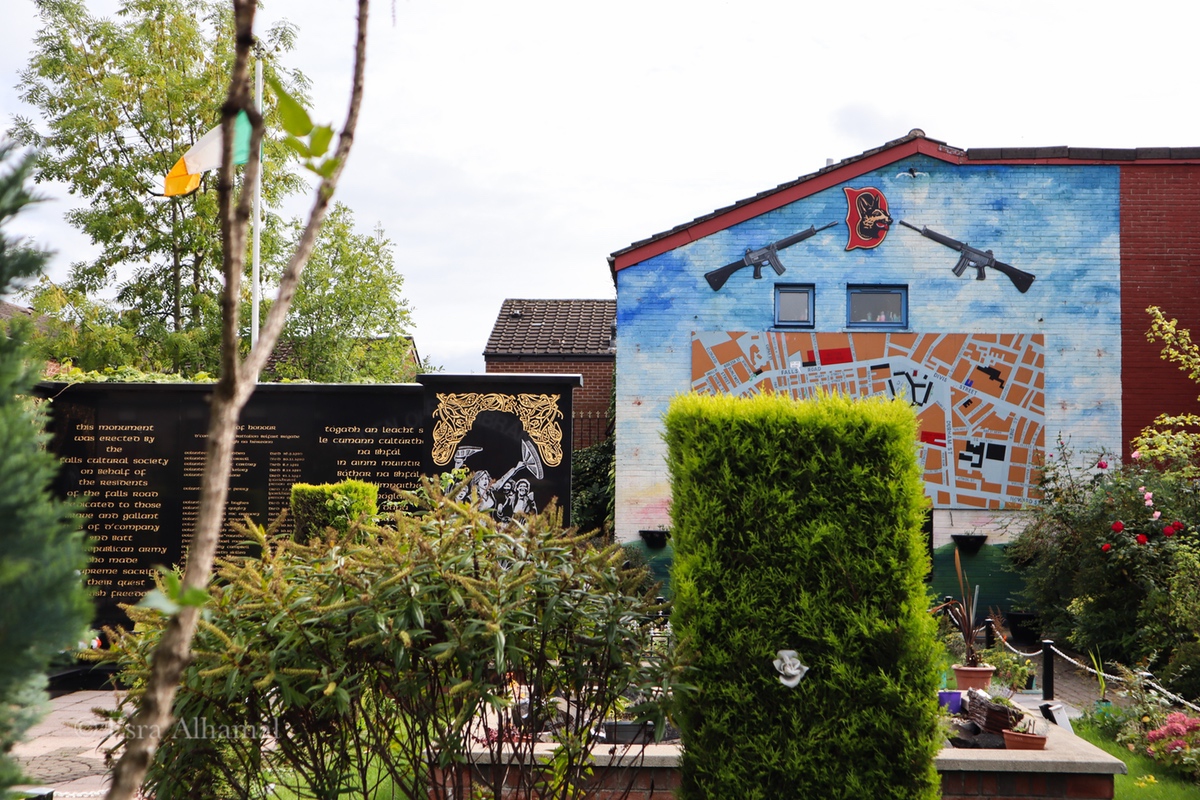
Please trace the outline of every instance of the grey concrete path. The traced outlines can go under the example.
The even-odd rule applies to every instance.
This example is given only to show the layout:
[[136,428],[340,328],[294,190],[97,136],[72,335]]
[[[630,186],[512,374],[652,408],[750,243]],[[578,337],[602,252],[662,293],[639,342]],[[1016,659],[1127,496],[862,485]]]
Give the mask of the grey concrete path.
[[25,741],[15,746],[13,753],[24,769],[33,786],[53,788],[55,800],[62,798],[104,797],[109,783],[102,742],[111,730],[110,723],[91,712],[93,708],[114,709],[118,701],[117,692],[109,691],[78,691],[51,700],[52,711],[30,731]]

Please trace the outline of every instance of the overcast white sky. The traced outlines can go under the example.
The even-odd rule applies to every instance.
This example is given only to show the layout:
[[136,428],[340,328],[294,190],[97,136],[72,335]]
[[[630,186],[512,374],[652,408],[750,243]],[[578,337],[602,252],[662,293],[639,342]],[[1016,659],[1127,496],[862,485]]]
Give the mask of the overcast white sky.
[[[989,2],[821,3],[774,0],[613,0],[590,4],[543,0],[398,0],[373,7],[365,102],[358,137],[337,198],[353,207],[363,233],[380,221],[392,241],[414,317],[419,352],[450,372],[483,372],[482,352],[503,298],[594,298],[615,296],[605,256],[628,244],[844,158],[919,129],[956,147],[1069,145],[1115,147],[1200,145],[1195,101],[1197,6],[1190,2]],[[259,24],[285,16],[299,26],[298,45],[285,62],[306,72],[314,83],[314,119],[341,123],[348,93],[354,5],[346,0],[267,0]],[[31,48],[37,21],[32,0],[7,0],[0,35],[0,123],[24,112],[12,88]],[[58,251],[53,276],[87,253],[87,242],[62,221],[73,200],[60,194],[13,228]],[[117,7],[107,0],[90,4],[99,11]]]

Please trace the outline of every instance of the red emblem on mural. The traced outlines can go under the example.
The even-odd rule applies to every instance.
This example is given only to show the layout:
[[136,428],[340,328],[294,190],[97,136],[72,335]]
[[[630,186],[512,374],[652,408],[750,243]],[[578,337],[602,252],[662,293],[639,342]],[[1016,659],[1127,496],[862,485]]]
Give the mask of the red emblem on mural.
[[846,220],[849,231],[849,239],[845,249],[850,250],[858,248],[870,249],[878,246],[884,239],[893,220],[888,212],[887,200],[879,189],[872,187],[857,189],[846,187],[845,192],[848,205],[848,211]]

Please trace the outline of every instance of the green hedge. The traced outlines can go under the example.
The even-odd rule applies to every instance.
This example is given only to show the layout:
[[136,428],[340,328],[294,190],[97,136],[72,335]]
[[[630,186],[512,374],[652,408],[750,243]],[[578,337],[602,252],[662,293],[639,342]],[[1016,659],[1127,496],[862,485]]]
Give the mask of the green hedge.
[[[691,395],[675,399],[666,416],[666,437],[672,484],[674,627],[699,695],[678,713],[684,740],[680,800],[727,798],[937,798],[941,791],[932,759],[938,750],[936,696],[941,665],[923,582],[929,563],[921,528],[926,503],[916,456],[916,420],[902,401],[852,401],[838,395],[800,403],[774,395],[747,399]],[[795,650],[810,670],[796,688],[784,687],[773,664],[778,650]]]
[[366,518],[370,522],[378,513],[378,486],[363,481],[347,480],[339,483],[316,485],[301,483],[292,485],[290,500],[290,508],[294,521],[294,538],[300,542],[307,542],[310,538],[323,536],[329,526],[342,533],[346,533],[351,523]]

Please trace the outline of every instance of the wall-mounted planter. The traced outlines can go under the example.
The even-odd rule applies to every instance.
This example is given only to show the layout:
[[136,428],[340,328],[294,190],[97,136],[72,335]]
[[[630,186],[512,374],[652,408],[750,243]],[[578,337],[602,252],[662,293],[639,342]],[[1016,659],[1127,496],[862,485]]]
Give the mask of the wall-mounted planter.
[[648,549],[660,549],[666,546],[666,543],[669,536],[669,530],[659,529],[654,530],[640,530],[639,534]]
[[988,538],[988,534],[976,533],[953,533],[951,537],[959,551],[966,555],[973,555],[977,553]]

